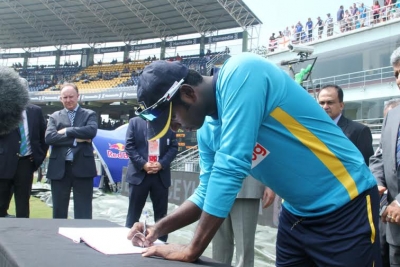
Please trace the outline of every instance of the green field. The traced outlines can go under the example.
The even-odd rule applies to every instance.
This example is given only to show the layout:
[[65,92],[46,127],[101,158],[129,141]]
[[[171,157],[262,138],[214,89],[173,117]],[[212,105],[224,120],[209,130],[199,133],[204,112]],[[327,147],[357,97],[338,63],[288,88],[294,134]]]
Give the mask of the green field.
[[[39,198],[31,196],[30,201],[30,218],[52,218],[52,208],[47,205],[42,201]],[[11,202],[8,212],[8,213],[12,215],[15,215],[15,205],[14,196]]]
[[[52,208],[38,198],[31,195],[30,200],[30,218],[52,218]],[[10,206],[8,212],[8,214],[13,215],[15,215],[15,203],[14,196],[11,201]],[[37,179],[35,175],[33,183],[36,183]]]

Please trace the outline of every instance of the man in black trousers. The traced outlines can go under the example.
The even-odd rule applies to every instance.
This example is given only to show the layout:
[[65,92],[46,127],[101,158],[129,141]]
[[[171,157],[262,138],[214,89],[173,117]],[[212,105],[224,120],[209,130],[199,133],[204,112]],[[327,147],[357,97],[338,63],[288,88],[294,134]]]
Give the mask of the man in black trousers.
[[60,99],[64,106],[64,109],[54,112],[49,118],[48,124],[45,137],[46,143],[52,146],[48,165],[47,178],[51,180],[51,188],[53,204],[53,218],[67,218],[71,189],[73,189],[74,211],[74,219],[92,219],[92,213],[93,179],[96,175],[96,169],[92,143],[92,139],[96,136],[98,126],[96,113],[89,109],[81,108],[78,103],[79,93],[77,86],[72,83],[67,83],[62,85]]
[[[34,172],[39,168],[46,156],[48,148],[45,142],[44,137],[46,125],[41,108],[32,104],[28,104],[22,113],[20,122],[17,128],[8,133],[0,136],[0,217],[9,217],[7,211],[9,206],[12,194],[14,193],[16,212],[16,217],[21,218],[29,218],[30,212],[29,200],[30,198]],[[26,80],[21,78],[10,69],[10,71],[2,71],[1,80],[2,87],[12,83],[15,86],[21,86],[28,90],[28,84]]]
[[[131,228],[135,222],[138,222],[145,204],[149,192],[153,204],[154,218],[156,222],[167,215],[168,201],[168,189],[171,184],[170,164],[178,153],[178,146],[175,133],[169,130],[165,136],[153,141],[147,141],[147,122],[139,117],[130,119],[126,135],[126,144],[125,149],[130,158],[127,171],[127,181],[129,184],[129,204],[126,222],[126,227]],[[167,236],[158,238],[163,241],[167,241]]]

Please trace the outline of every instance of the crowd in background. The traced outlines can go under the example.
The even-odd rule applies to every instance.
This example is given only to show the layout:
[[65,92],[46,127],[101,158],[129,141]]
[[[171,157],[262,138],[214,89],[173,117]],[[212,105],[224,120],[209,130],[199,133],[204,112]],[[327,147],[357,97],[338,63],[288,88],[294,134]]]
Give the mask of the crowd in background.
[[372,26],[382,22],[385,22],[400,17],[400,1],[396,0],[385,0],[384,5],[380,6],[379,1],[374,1],[371,6],[367,6],[362,3],[359,4],[355,3],[346,10],[343,5],[340,5],[336,15],[336,22],[332,14],[327,12],[325,20],[318,16],[315,22],[311,17],[303,24],[299,21],[290,27],[288,26],[276,36],[273,32],[269,39],[269,51],[273,53],[280,43],[285,47],[290,43],[296,44],[301,43],[305,43],[320,39],[322,39],[325,34],[329,37],[336,33],[342,33],[368,26]]

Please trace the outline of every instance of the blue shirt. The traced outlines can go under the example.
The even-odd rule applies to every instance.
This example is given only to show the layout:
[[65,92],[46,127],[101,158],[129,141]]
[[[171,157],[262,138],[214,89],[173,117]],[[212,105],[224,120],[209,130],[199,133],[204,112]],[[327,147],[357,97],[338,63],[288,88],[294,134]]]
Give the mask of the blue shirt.
[[376,185],[375,179],[366,165],[360,152],[311,96],[282,70],[262,57],[249,53],[243,53],[228,60],[219,71],[216,83],[216,96],[218,116],[206,117],[205,123],[198,131],[198,141],[201,173],[199,186],[189,200],[209,214],[222,218],[227,216],[245,177],[249,174],[269,187],[285,200],[283,205],[295,215],[306,217],[323,215],[338,209],[366,190]]

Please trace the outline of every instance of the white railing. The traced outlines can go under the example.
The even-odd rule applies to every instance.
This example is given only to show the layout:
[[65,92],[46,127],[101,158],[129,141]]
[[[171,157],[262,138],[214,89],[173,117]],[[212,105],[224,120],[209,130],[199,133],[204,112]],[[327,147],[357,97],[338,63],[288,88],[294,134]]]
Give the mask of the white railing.
[[199,164],[199,160],[198,147],[197,145],[193,147],[182,152],[178,154],[171,164],[171,170],[180,171],[200,172]]
[[328,77],[315,79],[311,81],[304,81],[303,85],[306,89],[319,88],[324,85],[329,84],[335,84],[340,86],[344,89],[349,88],[359,87],[363,87],[369,84],[374,84],[392,81],[394,81],[393,67],[389,66],[387,67],[373,69],[357,72]]
[[[288,50],[287,46],[290,44],[310,44],[316,41],[322,40],[345,34],[351,32],[355,32],[365,28],[384,24],[385,23],[400,20],[400,3],[399,3],[388,6],[382,6],[378,11],[379,18],[374,17],[374,12],[370,7],[366,7],[366,12],[362,14],[358,14],[345,18],[340,22],[336,22],[336,11],[330,13],[331,14],[333,25],[327,25],[327,17],[323,22],[324,27],[322,32],[320,35],[317,23],[313,20],[313,28],[311,32],[303,26],[303,30],[298,33],[294,33],[292,28],[289,29],[289,34],[279,36],[274,40],[269,41],[268,53],[271,53]],[[294,29],[297,25],[293,25]],[[308,38],[311,34],[312,38]],[[281,32],[285,34],[285,31]]]

